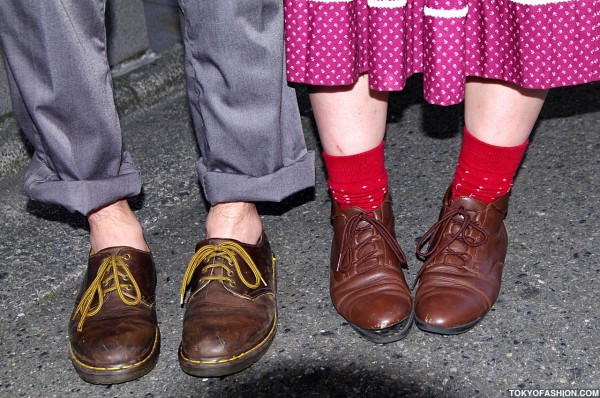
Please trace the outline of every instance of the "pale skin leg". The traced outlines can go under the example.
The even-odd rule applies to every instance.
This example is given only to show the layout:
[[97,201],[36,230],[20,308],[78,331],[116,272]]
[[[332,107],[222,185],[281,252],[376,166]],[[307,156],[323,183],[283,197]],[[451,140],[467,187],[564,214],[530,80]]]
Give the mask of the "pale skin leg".
[[465,104],[465,124],[468,131],[478,139],[492,145],[505,147],[518,146],[524,143],[528,138],[538,117],[548,90],[526,89],[512,84],[494,80],[475,78],[469,78],[466,85]]
[[244,243],[253,244],[257,244],[262,233],[262,221],[254,203],[246,202],[227,202],[216,204],[211,206],[206,220],[206,234],[207,238],[235,239]]
[[141,225],[125,199],[123,199],[91,212],[87,216],[90,227],[90,243],[93,252],[97,252],[105,248],[116,246],[128,246],[145,251],[149,250],[144,238]]
[[[105,248],[116,246],[127,246],[146,251],[150,251],[143,236],[143,231],[140,223],[131,209],[126,200],[120,200],[111,204],[91,212],[87,216],[90,227],[90,242],[93,252],[97,252]],[[208,238],[235,239],[244,243],[255,244],[259,241],[262,231],[262,222],[255,205],[247,202],[233,202],[229,203],[222,203],[211,206],[206,221],[206,234]]]
[[[362,75],[354,86],[321,87],[317,86],[311,87],[310,98],[323,147],[326,153],[335,156],[352,155],[372,149],[382,141],[385,131],[388,93],[368,90],[368,76]],[[527,140],[540,112],[548,90],[525,89],[502,81],[476,78],[469,78],[466,87],[465,110],[465,123],[469,131],[477,138],[492,145],[503,146],[519,146]]]
[[388,93],[369,90],[367,75],[362,75],[353,86],[337,86],[333,87],[315,86],[310,87],[310,99],[323,148],[326,153],[333,156],[346,156],[361,153],[374,148],[380,144],[383,139],[385,133]]

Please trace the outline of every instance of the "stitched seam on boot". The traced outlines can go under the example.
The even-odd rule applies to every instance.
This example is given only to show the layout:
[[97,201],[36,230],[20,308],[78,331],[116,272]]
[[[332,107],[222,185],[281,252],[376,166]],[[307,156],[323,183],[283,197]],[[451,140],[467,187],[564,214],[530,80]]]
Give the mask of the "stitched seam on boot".
[[70,344],[69,347],[71,355],[71,359],[81,366],[87,369],[101,371],[115,371],[134,368],[142,365],[150,359],[156,351],[158,346],[159,336],[159,332],[158,328],[155,328],[155,337],[152,349],[150,353],[144,358],[140,361],[134,364],[121,366],[122,367],[97,367],[86,364],[82,362],[76,357]]

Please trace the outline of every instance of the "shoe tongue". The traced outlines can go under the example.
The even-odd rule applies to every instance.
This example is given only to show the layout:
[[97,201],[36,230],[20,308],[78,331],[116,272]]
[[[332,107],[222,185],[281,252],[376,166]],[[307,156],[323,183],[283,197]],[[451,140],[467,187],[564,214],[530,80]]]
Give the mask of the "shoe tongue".
[[349,207],[342,212],[345,213],[345,214],[347,218],[358,215],[362,214],[369,215],[367,216],[377,219],[382,218],[377,216],[381,214],[381,207],[379,207],[375,209],[367,210],[358,207],[352,206],[354,207]]
[[245,245],[244,243],[234,239],[218,238],[208,238],[206,239],[201,241],[196,244],[195,250],[198,251],[202,246],[211,245],[216,246],[222,243],[227,242],[233,242],[239,245],[243,246]]
[[124,249],[131,249],[124,246],[114,246],[116,247],[111,247],[105,248],[93,254],[96,254],[94,255],[107,254],[113,254],[117,255]]
[[461,207],[468,211],[480,211],[484,209],[487,205],[486,203],[474,198],[469,197],[465,196],[460,196],[462,197],[457,197],[453,199],[449,202],[449,207],[456,209],[456,208]]
[[131,252],[148,253],[148,252],[133,248],[134,247],[124,246],[115,246],[106,248],[94,253],[91,249],[90,252],[91,255],[112,254],[118,255],[122,254],[123,251],[127,252]]

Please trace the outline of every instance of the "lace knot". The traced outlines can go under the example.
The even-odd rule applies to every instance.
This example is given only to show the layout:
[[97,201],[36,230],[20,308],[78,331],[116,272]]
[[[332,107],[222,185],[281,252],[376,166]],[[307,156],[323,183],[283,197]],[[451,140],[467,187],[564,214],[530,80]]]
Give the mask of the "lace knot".
[[[482,245],[487,242],[488,236],[484,229],[479,226],[479,222],[471,220],[471,217],[468,212],[462,205],[442,216],[425,234],[424,234],[417,245],[417,255],[423,259],[432,258],[443,252],[451,255],[466,256],[466,252],[459,250],[454,250],[449,246],[457,240],[462,242],[469,247],[476,247]],[[423,246],[441,232],[449,230],[451,234],[449,238],[439,238],[425,250],[420,250]],[[470,228],[480,232],[481,239],[474,238],[467,233]],[[429,264],[426,262],[421,268],[418,273],[415,282],[417,281]],[[458,225],[458,229],[452,233],[452,226]]]
[[[213,269],[221,269],[225,272],[221,275],[202,275],[199,282],[208,281],[217,281],[228,282],[231,286],[235,285],[234,274],[234,269],[237,274],[240,281],[249,289],[255,289],[259,287],[262,281],[265,287],[267,284],[253,260],[243,247],[236,243],[231,241],[225,241],[216,245],[204,245],[194,254],[187,267],[183,280],[181,288],[181,305],[183,305],[186,291],[189,284],[197,268],[203,263],[212,260],[212,262],[204,266],[201,270],[201,274],[206,274]],[[253,282],[248,281],[244,276],[238,260],[238,256],[248,265],[255,279]]]
[[[353,248],[358,253],[362,247],[369,243],[369,239],[355,245],[353,241],[353,237],[365,229],[372,228],[381,235],[384,241],[388,244],[399,261],[402,266],[407,264],[406,257],[396,240],[394,236],[380,220],[376,219],[373,212],[368,212],[362,211],[354,215],[349,218],[343,231],[340,252],[336,269],[338,271],[346,272],[354,265],[365,261],[372,258],[376,258],[378,254],[377,249],[362,258],[351,261],[344,261]],[[360,222],[365,222],[367,226],[360,228]]]

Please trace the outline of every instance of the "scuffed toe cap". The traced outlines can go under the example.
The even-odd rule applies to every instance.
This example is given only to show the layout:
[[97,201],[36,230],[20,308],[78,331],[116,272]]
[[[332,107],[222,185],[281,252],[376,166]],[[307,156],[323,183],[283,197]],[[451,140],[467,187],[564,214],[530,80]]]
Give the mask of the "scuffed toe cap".
[[121,368],[134,365],[148,357],[159,347],[159,333],[157,327],[150,323],[138,322],[134,319],[112,328],[107,327],[86,331],[85,339],[71,339],[70,349],[73,358],[82,364],[90,367],[111,369],[116,368]]
[[405,295],[400,291],[391,290],[369,295],[356,295],[353,297],[349,297],[344,300],[342,308],[338,308],[338,312],[347,319],[352,319],[352,323],[357,326],[366,329],[376,330],[383,329],[393,326],[405,320],[411,314],[411,301],[406,299]]

